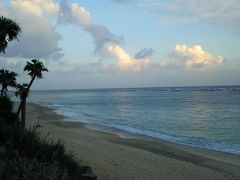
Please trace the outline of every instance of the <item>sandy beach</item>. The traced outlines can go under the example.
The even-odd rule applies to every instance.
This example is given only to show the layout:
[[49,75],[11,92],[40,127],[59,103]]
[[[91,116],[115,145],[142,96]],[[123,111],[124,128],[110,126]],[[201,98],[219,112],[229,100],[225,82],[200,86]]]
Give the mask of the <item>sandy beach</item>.
[[[90,165],[97,176],[99,180],[184,180],[236,180],[240,179],[240,156],[231,154],[197,148],[161,141],[146,137],[129,134],[128,138],[120,138],[117,134],[89,129],[84,124],[73,121],[57,114],[51,109],[34,104],[28,104],[27,109],[27,126],[31,127],[38,122],[40,125],[39,129],[44,135],[49,134],[49,138],[60,139],[66,146],[67,150],[73,154],[83,165]],[[116,132],[113,128],[111,131]]]

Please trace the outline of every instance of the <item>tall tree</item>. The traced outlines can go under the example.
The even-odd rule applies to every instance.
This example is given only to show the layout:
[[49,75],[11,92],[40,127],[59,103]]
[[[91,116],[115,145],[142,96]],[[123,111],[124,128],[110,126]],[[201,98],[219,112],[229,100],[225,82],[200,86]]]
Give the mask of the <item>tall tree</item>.
[[30,60],[32,61],[30,62],[27,61],[26,67],[25,65],[24,70],[24,71],[28,71],[28,75],[32,76],[31,77],[31,80],[27,88],[29,92],[31,86],[33,82],[36,78],[41,79],[43,78],[43,74],[41,74],[45,71],[48,72],[48,71],[47,67],[46,69],[42,62],[36,59],[32,59],[34,60]]
[[7,89],[8,91],[7,87],[10,86],[15,87],[16,85],[16,78],[17,74],[15,72],[7,70],[1,69],[0,72],[0,83],[2,84],[1,95],[2,97],[5,93],[6,95]]
[[31,77],[31,80],[27,87],[26,88],[22,87],[21,87],[22,89],[21,102],[18,109],[17,114],[18,116],[21,110],[21,121],[23,128],[25,125],[25,115],[26,99],[28,95],[30,89],[33,83],[36,78],[41,79],[43,78],[43,74],[41,74],[45,71],[48,72],[48,71],[47,67],[46,69],[42,62],[36,59],[34,59],[29,62],[27,61],[26,67],[25,65],[24,70],[25,72],[26,70]]
[[21,31],[21,29],[19,25],[17,23],[10,19],[2,16],[0,18],[0,53],[5,53],[5,50],[8,45],[9,42],[14,40],[19,38],[18,37],[18,36]]

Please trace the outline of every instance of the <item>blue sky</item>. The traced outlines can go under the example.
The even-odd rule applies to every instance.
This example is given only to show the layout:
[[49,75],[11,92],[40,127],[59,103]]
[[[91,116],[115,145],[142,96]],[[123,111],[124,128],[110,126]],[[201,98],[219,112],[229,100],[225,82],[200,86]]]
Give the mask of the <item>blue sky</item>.
[[49,73],[44,74],[45,78],[34,84],[33,89],[62,89],[126,87],[171,86],[226,85],[240,85],[240,26],[239,22],[240,16],[240,6],[237,0],[173,0],[169,1],[153,0],[71,0],[67,1],[61,0],[13,0],[7,1],[0,1],[0,9],[1,15],[11,18],[20,24],[23,29],[18,41],[11,42],[5,54],[0,56],[0,67],[10,69],[18,72],[20,82],[27,82],[26,75],[22,70],[26,61],[35,58],[42,60],[49,69]]

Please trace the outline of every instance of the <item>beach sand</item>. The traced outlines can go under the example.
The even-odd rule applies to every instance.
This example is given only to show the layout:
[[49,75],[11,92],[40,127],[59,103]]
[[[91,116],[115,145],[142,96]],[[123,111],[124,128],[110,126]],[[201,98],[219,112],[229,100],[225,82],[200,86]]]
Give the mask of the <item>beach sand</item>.
[[[93,171],[98,177],[99,180],[226,180],[240,180],[240,155],[236,155],[186,146],[157,140],[143,136],[138,136],[133,134],[129,134],[129,138],[120,138],[117,134],[98,131],[87,128],[84,124],[72,121],[60,115],[58,115],[51,109],[34,104],[28,104],[27,109],[27,117],[26,124],[30,127],[39,122],[40,125],[39,130],[45,135],[49,133],[49,138],[60,139],[66,146],[67,150],[75,156],[82,164],[91,166]],[[116,132],[113,128],[111,131]]]

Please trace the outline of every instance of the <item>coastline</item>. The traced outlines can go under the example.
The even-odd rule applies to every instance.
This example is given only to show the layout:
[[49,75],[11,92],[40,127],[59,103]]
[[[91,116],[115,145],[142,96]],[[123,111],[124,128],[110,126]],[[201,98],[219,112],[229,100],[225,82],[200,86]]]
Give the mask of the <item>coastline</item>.
[[26,124],[30,127],[39,122],[41,131],[45,134],[49,134],[52,139],[61,139],[66,145],[67,149],[75,155],[82,162],[91,166],[94,172],[98,175],[99,179],[174,179],[240,179],[240,156],[232,154],[198,148],[157,140],[156,139],[140,135],[136,135],[129,133],[127,138],[121,138],[118,134],[114,133],[115,129],[109,132],[105,132],[89,127],[82,123],[72,121],[61,115],[56,114],[52,109],[35,104],[29,103],[27,107],[27,117]]

